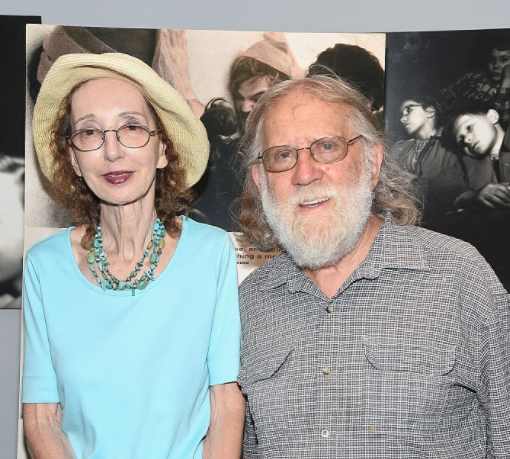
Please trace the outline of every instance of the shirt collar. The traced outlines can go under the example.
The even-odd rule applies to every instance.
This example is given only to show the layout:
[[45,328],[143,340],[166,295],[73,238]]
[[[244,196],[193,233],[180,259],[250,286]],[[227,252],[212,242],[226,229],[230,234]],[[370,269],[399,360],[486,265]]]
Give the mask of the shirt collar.
[[[392,218],[388,215],[377,235],[365,260],[352,274],[345,285],[347,285],[360,278],[374,279],[378,277],[384,269],[429,270],[427,258],[423,247],[413,233],[421,229],[407,226],[400,226],[392,222]],[[264,289],[270,289],[275,288],[287,283],[290,291],[307,291],[316,287],[294,262],[288,253],[284,252],[273,261],[277,264],[270,270]]]

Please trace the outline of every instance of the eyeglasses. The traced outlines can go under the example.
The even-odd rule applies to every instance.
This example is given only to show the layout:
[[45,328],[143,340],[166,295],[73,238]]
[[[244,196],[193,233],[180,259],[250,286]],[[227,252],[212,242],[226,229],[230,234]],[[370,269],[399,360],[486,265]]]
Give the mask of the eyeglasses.
[[276,146],[271,147],[262,152],[257,158],[261,160],[266,171],[271,172],[283,172],[291,169],[297,164],[298,156],[298,152],[302,150],[308,150],[316,162],[323,164],[327,164],[337,162],[343,160],[347,154],[349,145],[364,136],[359,135],[348,141],[344,137],[338,136],[329,136],[316,140],[308,147],[298,149],[293,146],[288,145]]
[[406,105],[402,110],[402,116],[408,116],[411,112],[413,108],[423,106],[420,104],[408,104],[410,105]]
[[105,136],[107,132],[115,132],[117,140],[125,147],[130,148],[143,148],[149,141],[151,136],[155,135],[159,130],[151,130],[146,126],[134,124],[122,125],[117,129],[113,129],[103,130],[95,128],[87,128],[74,131],[67,139],[78,151],[92,151],[97,150],[102,147],[105,142]]

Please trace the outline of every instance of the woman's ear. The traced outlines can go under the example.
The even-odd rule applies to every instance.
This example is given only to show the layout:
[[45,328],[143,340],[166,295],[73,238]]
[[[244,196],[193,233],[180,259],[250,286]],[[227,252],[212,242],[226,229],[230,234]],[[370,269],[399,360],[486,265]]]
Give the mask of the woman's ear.
[[84,176],[83,175],[77,159],[76,156],[75,152],[71,145],[68,145],[67,150],[67,154],[69,155],[71,162],[73,168],[76,174],[80,177]]
[[166,155],[166,153],[167,145],[160,141],[159,154],[157,165],[157,169],[161,169],[165,168],[168,164],[168,159]]

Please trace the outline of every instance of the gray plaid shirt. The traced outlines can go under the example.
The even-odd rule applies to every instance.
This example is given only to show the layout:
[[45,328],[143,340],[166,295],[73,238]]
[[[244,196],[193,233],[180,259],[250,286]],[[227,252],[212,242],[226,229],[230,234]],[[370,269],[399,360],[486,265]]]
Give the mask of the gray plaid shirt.
[[331,299],[327,298],[292,261],[285,253],[267,263],[250,275],[240,287],[240,300],[243,331],[242,366],[238,381],[248,401],[243,458],[368,458],[373,459],[392,458],[510,458],[510,307],[508,295],[479,253],[466,243],[416,227],[398,227],[387,220],[378,234],[366,259]]

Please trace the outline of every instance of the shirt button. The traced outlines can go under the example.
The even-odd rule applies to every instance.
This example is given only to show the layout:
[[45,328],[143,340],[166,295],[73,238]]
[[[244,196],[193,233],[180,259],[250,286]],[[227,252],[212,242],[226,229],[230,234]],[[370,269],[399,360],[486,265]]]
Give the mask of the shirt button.
[[334,310],[334,306],[331,304],[327,306],[326,310],[328,313],[332,313]]
[[331,372],[329,367],[325,367],[322,369],[322,373],[325,375],[329,375],[330,373]]
[[329,431],[327,430],[323,430],[321,433],[321,434],[323,438],[327,438],[329,435]]

